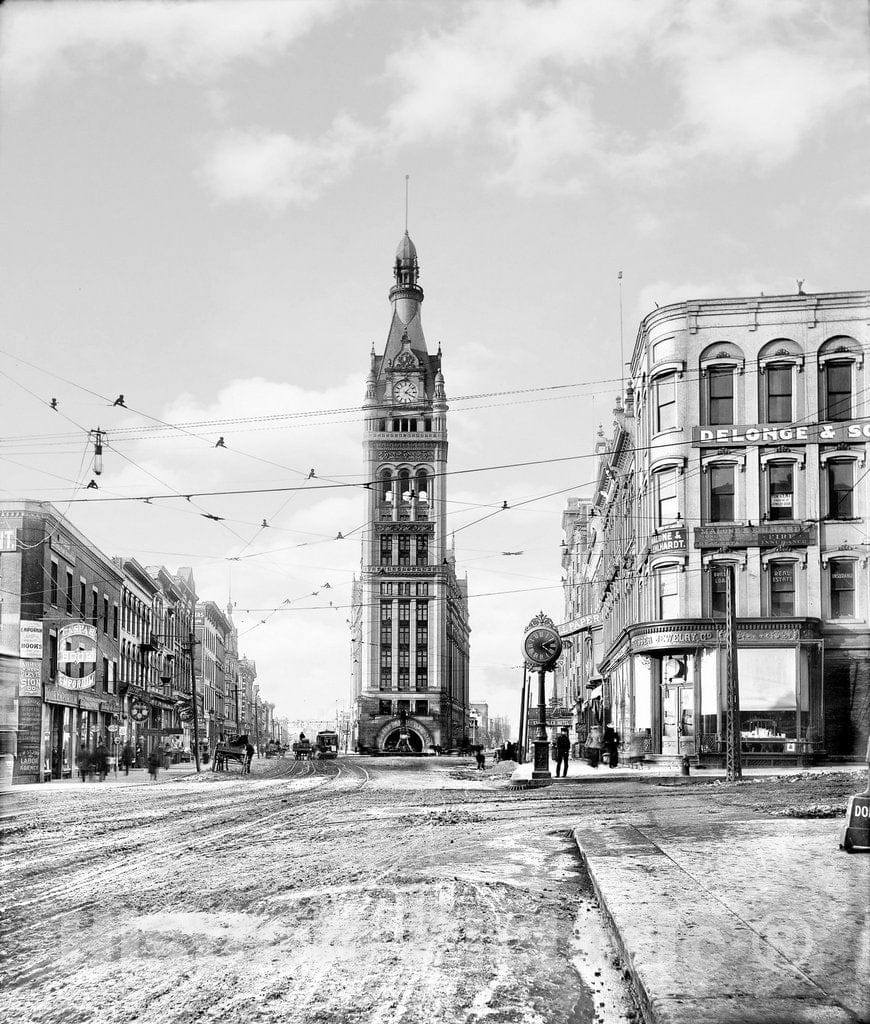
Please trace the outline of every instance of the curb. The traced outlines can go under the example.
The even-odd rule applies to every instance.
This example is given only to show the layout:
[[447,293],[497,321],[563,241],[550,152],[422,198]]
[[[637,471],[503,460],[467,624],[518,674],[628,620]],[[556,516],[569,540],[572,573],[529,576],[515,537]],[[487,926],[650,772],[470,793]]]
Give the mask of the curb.
[[647,1024],[657,1024],[647,991],[636,971],[632,955],[626,946],[613,918],[597,879],[589,865],[587,856],[576,835],[576,829],[571,829],[571,837],[575,844],[585,872],[590,882],[594,895],[605,921],[606,928],[623,964],[623,969],[628,971],[634,993]]

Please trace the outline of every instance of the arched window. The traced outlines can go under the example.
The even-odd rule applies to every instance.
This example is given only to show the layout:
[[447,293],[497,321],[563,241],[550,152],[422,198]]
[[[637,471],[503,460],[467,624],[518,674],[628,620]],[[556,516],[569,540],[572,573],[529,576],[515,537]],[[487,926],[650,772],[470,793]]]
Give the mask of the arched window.
[[428,479],[426,469],[421,469],[417,471],[416,478],[416,489],[418,499],[423,502],[428,501]]
[[406,469],[402,469],[398,475],[399,493],[401,500],[405,501],[409,499],[410,485],[410,472]]
[[388,502],[392,500],[392,475],[389,469],[383,469],[380,475],[381,483],[381,496],[383,500]]

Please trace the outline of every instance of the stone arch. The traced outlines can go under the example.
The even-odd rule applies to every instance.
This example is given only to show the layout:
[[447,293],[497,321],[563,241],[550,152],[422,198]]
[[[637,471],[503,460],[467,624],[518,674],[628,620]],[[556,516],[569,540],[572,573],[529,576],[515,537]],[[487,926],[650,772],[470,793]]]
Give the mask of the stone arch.
[[[434,744],[434,740],[428,728],[409,715],[406,724],[407,731],[416,733],[421,742],[423,751]],[[397,716],[392,718],[381,727],[375,738],[375,748],[381,751],[387,738],[395,731],[401,729],[401,719]]]

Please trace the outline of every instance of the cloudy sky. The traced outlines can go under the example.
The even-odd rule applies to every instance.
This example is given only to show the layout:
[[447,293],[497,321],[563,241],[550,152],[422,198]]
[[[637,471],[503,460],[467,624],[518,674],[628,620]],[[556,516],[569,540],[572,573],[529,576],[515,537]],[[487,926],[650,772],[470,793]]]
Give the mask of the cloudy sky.
[[[362,480],[360,405],[370,348],[386,341],[393,252],[404,229],[404,175],[411,175],[410,230],[419,252],[427,339],[443,347],[453,469],[472,470],[448,481],[459,570],[468,574],[472,617],[472,697],[516,718],[521,629],[540,608],[560,619],[560,516],[568,495],[587,489],[596,424],[610,428],[621,363],[617,273],[622,269],[626,359],[640,319],[654,304],[715,295],[792,292],[799,277],[809,292],[866,288],[870,199],[868,8],[862,0],[690,0],[581,0],[406,3],[325,0],[176,3],[13,2],[0,8],[0,317],[0,497],[50,500],[106,552],[194,570],[200,595],[225,603],[231,588],[243,651],[257,660],[264,691],[291,717],[329,717],[350,693],[348,605],[365,508],[360,489],[324,485]],[[109,433],[99,490],[83,490],[92,474],[86,431],[99,426]],[[158,494],[182,497],[117,504],[103,498]],[[190,492],[244,490],[246,495],[185,498]],[[512,507],[475,525],[505,500]],[[123,392],[127,410],[110,405]]]

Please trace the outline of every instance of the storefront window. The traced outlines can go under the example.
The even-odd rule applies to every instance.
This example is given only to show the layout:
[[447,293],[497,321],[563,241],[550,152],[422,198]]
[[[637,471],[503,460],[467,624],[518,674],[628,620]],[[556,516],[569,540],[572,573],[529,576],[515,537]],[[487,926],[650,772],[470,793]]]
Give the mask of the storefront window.
[[756,649],[739,648],[738,653],[742,748],[748,752],[762,752],[785,753],[787,740],[797,737],[797,685],[795,655],[792,648]]
[[786,617],[794,615],[795,609],[795,563],[791,561],[770,561],[768,568],[770,583],[770,601],[771,615],[777,617]]
[[829,561],[831,612],[831,618],[849,618],[855,616],[855,563],[851,560],[839,559]]
[[794,477],[794,465],[790,463],[770,463],[767,468],[769,493],[768,516],[770,520],[790,520],[794,518],[794,497],[793,493]]

